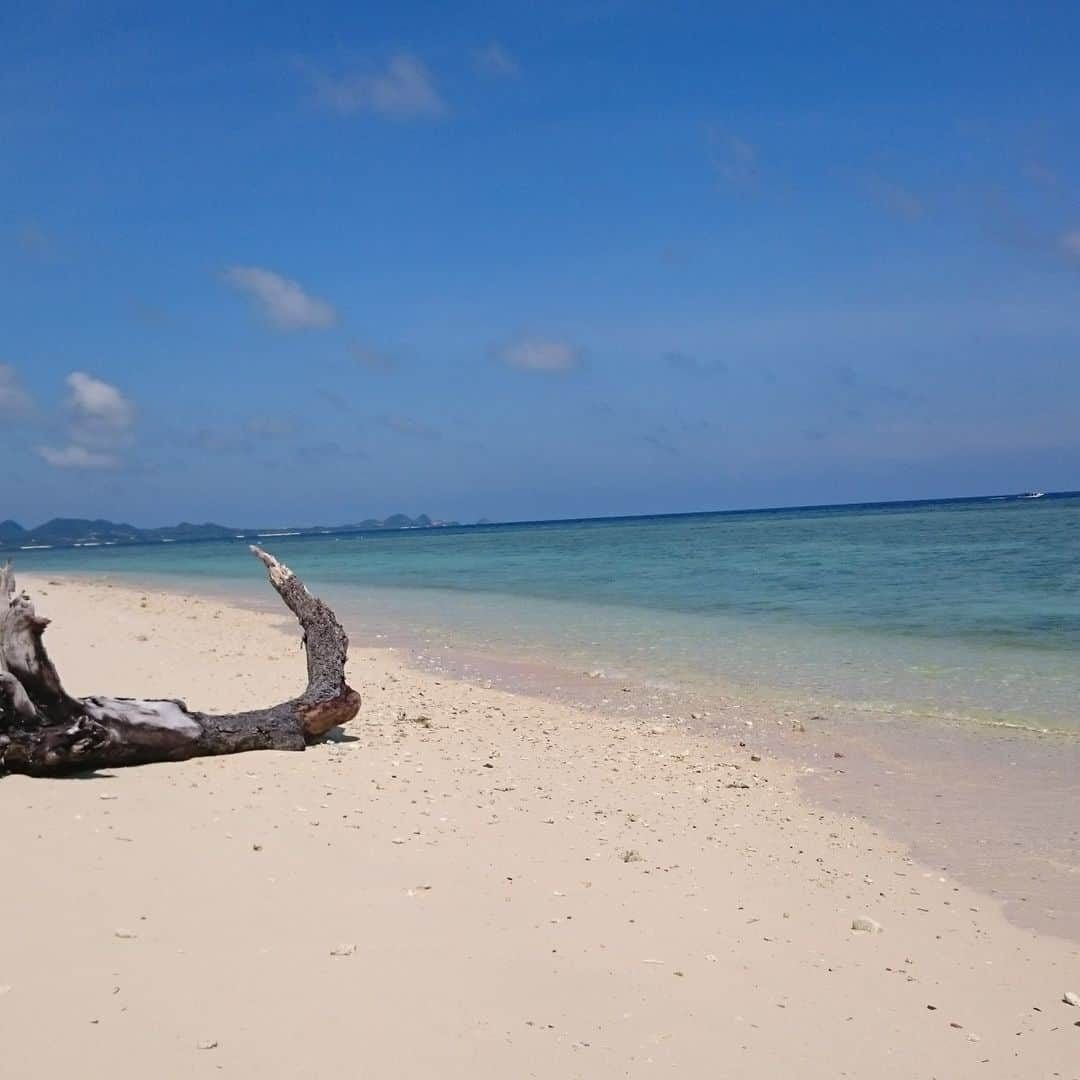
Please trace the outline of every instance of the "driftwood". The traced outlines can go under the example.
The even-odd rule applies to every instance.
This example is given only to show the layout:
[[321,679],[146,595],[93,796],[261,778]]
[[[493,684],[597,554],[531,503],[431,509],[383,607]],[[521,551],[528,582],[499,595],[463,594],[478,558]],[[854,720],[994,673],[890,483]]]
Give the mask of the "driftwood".
[[361,696],[346,684],[344,668],[349,640],[330,607],[310,594],[299,578],[272,556],[253,545],[250,551],[266,565],[270,582],[299,621],[307,654],[308,687],[299,697],[267,708],[238,714],[210,715],[189,710],[182,701],[103,697],[73,698],[66,692],[41,640],[49,620],[37,615],[27,593],[18,593],[10,563],[0,567],[0,772],[42,776],[256,750],[299,750],[357,715]]

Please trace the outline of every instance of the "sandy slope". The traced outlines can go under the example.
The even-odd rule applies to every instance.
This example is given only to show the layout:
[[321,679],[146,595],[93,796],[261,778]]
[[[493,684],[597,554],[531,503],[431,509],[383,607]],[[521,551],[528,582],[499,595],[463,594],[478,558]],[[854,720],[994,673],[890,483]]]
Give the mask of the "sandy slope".
[[[1077,947],[1015,928],[984,898],[910,862],[903,850],[854,820],[814,810],[799,798],[787,768],[722,739],[635,725],[408,670],[393,653],[357,649],[351,675],[366,704],[344,739],[295,755],[253,754],[63,781],[0,780],[4,849],[0,915],[0,1075],[14,1077],[639,1077],[1080,1077],[1080,1010],[1061,1003],[1063,990],[1080,990]],[[32,583],[39,609],[54,617],[50,646],[71,691],[183,696],[202,708],[253,706],[294,692],[303,675],[295,631],[281,621],[211,601],[41,580]],[[881,922],[881,933],[852,932],[852,919],[865,915]]]

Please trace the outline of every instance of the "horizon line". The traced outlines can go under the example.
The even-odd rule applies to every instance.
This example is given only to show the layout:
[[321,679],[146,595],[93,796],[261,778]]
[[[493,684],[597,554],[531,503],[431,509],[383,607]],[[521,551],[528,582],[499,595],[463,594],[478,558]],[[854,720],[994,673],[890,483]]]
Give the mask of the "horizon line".
[[[309,525],[241,526],[224,525],[212,521],[196,522],[192,521],[178,522],[172,525],[130,526],[141,531],[169,529],[184,524],[234,529],[239,533],[257,533],[271,528],[309,530],[321,529],[327,534],[342,532],[387,532],[428,531],[432,529],[486,528],[519,525],[567,524],[591,522],[644,520],[668,518],[823,510],[898,507],[1022,498],[1027,492],[999,492],[990,494],[824,503],[789,504],[716,509],[540,518],[529,518],[457,522],[424,526],[400,526],[383,529],[364,529],[345,524],[331,526],[318,524]],[[1080,489],[1038,493],[1042,498],[1055,499],[1080,496]],[[122,524],[105,518],[66,518],[58,515],[40,524],[36,529],[57,520],[98,520],[113,524]],[[196,538],[186,542],[208,542],[216,538]],[[11,523],[19,524],[14,518],[8,518]],[[31,535],[35,530],[31,528],[26,530]]]

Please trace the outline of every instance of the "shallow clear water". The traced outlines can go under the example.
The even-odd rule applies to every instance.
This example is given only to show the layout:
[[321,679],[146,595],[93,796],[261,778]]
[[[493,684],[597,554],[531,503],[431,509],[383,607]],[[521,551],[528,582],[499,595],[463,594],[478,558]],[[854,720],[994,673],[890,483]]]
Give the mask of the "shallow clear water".
[[[700,690],[722,683],[767,688],[878,717],[900,715],[1080,731],[1080,495],[1025,499],[996,499],[551,523],[268,540],[273,549],[337,606],[349,621],[492,652]],[[24,568],[183,580],[195,586],[243,590],[260,587],[258,568],[237,542],[17,552]]]

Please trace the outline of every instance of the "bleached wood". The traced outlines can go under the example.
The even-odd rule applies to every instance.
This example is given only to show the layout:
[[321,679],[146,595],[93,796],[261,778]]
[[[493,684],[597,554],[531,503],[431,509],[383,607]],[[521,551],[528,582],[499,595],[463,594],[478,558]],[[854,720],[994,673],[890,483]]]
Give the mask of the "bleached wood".
[[290,569],[261,548],[251,546],[251,552],[265,565],[270,582],[299,621],[307,654],[308,685],[300,697],[262,709],[238,714],[213,715],[190,711],[182,701],[132,699],[101,696],[78,699],[67,695],[42,639],[49,620],[37,615],[28,594],[18,592],[10,563],[0,567],[0,774],[55,775],[77,771],[265,749],[299,750],[357,715],[361,697],[344,680],[348,638],[331,609],[311,593]]

